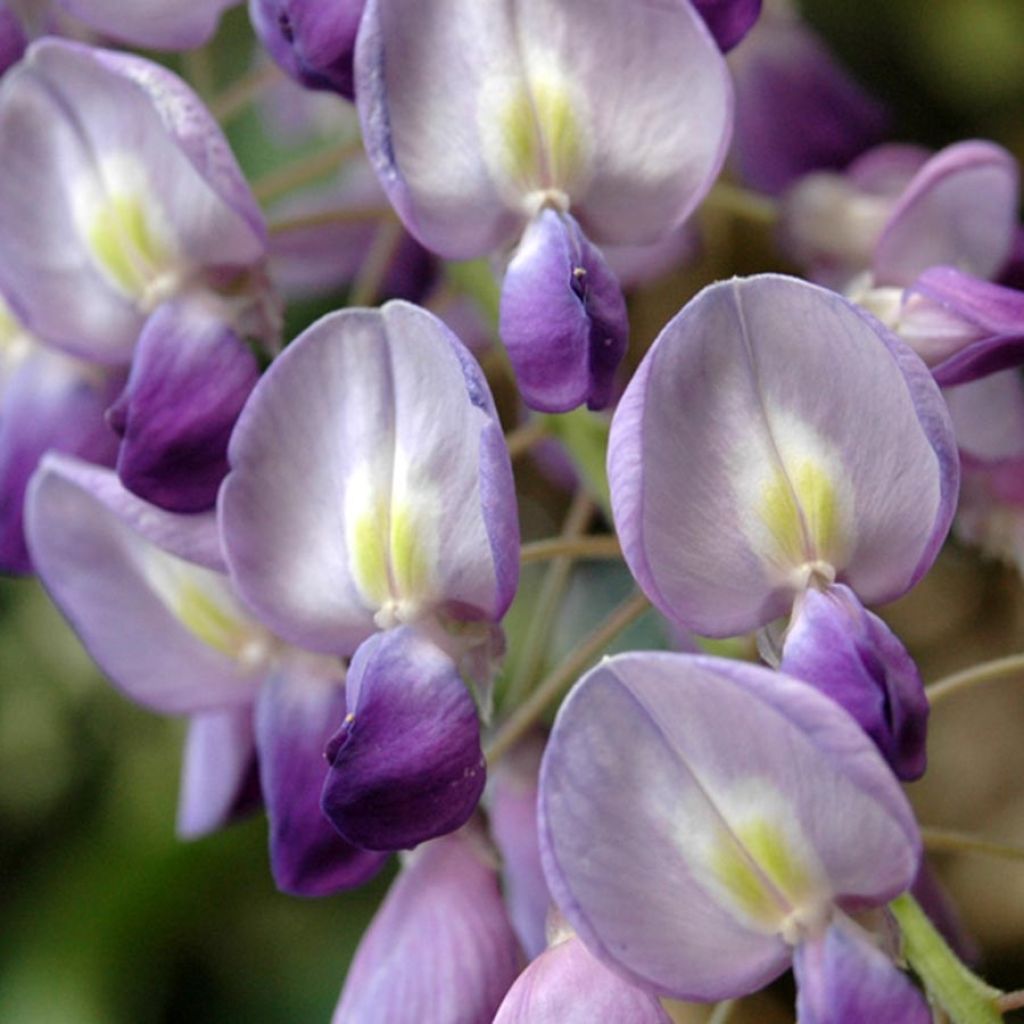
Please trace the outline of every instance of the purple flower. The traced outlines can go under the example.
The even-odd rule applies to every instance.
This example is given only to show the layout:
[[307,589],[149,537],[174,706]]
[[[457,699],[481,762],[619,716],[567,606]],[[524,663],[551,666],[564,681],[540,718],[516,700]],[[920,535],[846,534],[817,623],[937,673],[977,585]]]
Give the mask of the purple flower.
[[[356,654],[346,720],[331,745],[332,771],[323,797],[326,810],[343,835],[376,848],[402,848],[465,822],[485,781],[475,707],[459,675],[473,683],[480,703],[486,709],[494,660],[503,646],[498,624],[513,597],[518,577],[518,529],[510,461],[486,381],[472,356],[439,320],[417,307],[393,301],[378,310],[348,310],[322,318],[290,346],[258,383],[232,437],[220,511],[227,562],[241,598],[277,633],[300,647],[345,656]],[[373,640],[375,632],[412,626]]]
[[30,550],[43,584],[101,668],[130,699],[160,712],[192,716],[178,828],[186,835],[199,835],[222,823],[253,800],[252,759],[258,761],[259,785],[269,818],[271,864],[278,887],[285,891],[313,896],[363,882],[380,867],[384,856],[355,848],[340,837],[320,812],[319,802],[327,771],[322,750],[345,713],[343,663],[288,646],[271,633],[241,605],[224,570],[214,514],[176,515],[145,503],[124,489],[111,471],[51,453],[32,479],[26,514]]
[[335,91],[349,99],[353,98],[353,59],[357,32],[366,0],[249,0],[249,12],[254,30],[276,63],[291,77],[308,88]]
[[762,668],[725,660],[665,653],[636,653],[608,659],[580,680],[559,712],[542,767],[540,804],[542,856],[555,902],[592,952],[633,983],[661,995],[705,1001],[741,996],[764,986],[793,963],[798,977],[800,1015],[818,1024],[867,1020],[926,1024],[930,1017],[924,999],[853,917],[887,902],[911,886],[920,862],[920,840],[911,809],[883,760],[847,713],[803,683]]
[[[369,0],[360,32],[356,55],[357,99],[368,152],[387,194],[407,227],[425,246],[449,258],[472,258],[498,253],[523,240],[512,260],[501,322],[526,402],[536,408],[566,410],[584,401],[596,406],[608,400],[608,380],[626,344],[621,299],[611,298],[615,280],[584,237],[600,245],[647,244],[663,239],[681,224],[710,187],[724,156],[731,123],[731,93],[724,61],[700,18],[688,4],[624,6],[616,2],[519,0],[505,8],[483,7],[468,0]],[[526,230],[540,213],[545,222]],[[588,275],[582,296],[580,270]]]
[[[821,650],[849,680],[850,690],[829,683],[830,693],[853,692],[867,682],[875,696],[905,692],[885,682],[889,671],[920,689],[896,640],[876,619],[864,619],[858,602],[881,603],[902,595],[928,570],[949,528],[956,500],[958,465],[952,429],[943,399],[925,366],[900,342],[841,296],[798,280],[768,275],[712,285],[691,302],[662,332],[629,385],[612,422],[608,462],[613,511],[627,563],[650,599],[672,620],[703,635],[727,636],[762,627],[791,612],[807,592],[843,583],[842,598],[818,623],[826,631],[847,622],[853,646],[844,653],[831,644]],[[924,733],[913,724],[924,703],[916,700],[906,708],[910,735]],[[879,662],[865,675],[861,668],[870,650]],[[893,735],[893,749],[903,750],[902,740]]]
[[912,146],[883,145],[861,156],[842,174],[820,172],[808,175],[793,186],[783,199],[782,235],[791,255],[821,282],[858,293],[869,288],[887,286],[908,287],[927,268],[946,263],[982,278],[993,278],[1009,258],[1016,233],[1019,177],[1016,161],[1002,148],[984,141],[957,142],[934,155]]
[[591,1024],[596,1021],[619,1022],[623,1024],[671,1024],[671,1020],[656,996],[626,980],[593,956],[577,937],[571,935],[558,941],[531,962],[509,991],[494,1019],[494,1024]]
[[8,170],[0,184],[0,217],[7,227],[0,242],[0,287],[16,301],[26,328],[43,341],[78,358],[112,368],[127,368],[140,348],[126,390],[110,417],[124,440],[118,462],[125,482],[146,498],[178,511],[210,507],[224,467],[224,449],[232,421],[256,376],[256,364],[242,339],[255,338],[270,350],[276,345],[277,311],[264,274],[266,234],[261,213],[214,120],[184,83],[161,67],[136,57],[48,39],[37,42],[0,87],[0,157]]
[[424,1024],[491,1024],[499,1004],[518,973],[521,955],[504,909],[492,852],[478,831],[467,829],[424,845],[405,857],[403,867],[359,945],[333,1018],[335,1024],[380,1024],[385,1021]]
[[776,196],[809,172],[844,168],[865,150],[882,140],[887,122],[886,111],[850,78],[814,32],[785,4],[771,3],[745,42],[729,58],[736,88],[736,116],[732,155],[739,176],[751,187]]

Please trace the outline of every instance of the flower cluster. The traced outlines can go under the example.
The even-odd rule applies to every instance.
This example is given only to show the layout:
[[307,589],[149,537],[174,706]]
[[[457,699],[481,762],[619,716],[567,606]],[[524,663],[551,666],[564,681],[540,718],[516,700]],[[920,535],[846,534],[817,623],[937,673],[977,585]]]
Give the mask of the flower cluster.
[[[37,576],[104,673],[129,698],[160,713],[188,716],[178,832],[198,838],[262,803],[268,818],[271,874],[281,891],[316,897],[365,883],[398,851],[402,866],[353,961],[335,1015],[336,1024],[666,1024],[675,1001],[719,1002],[753,994],[793,968],[799,1024],[928,1024],[937,1005],[957,1024],[999,1019],[999,996],[957,962],[910,894],[932,889],[918,822],[900,785],[925,773],[929,698],[911,653],[874,607],[903,596],[930,571],[957,516],[961,534],[1024,566],[1024,301],[1017,280],[1019,179],[1015,158],[993,142],[959,141],[935,154],[884,140],[886,120],[790,9],[736,0],[250,0],[251,27],[269,55],[231,102],[260,104],[267,135],[303,135],[326,91],[339,150],[251,187],[214,116],[182,78],[148,59],[97,43],[189,50],[206,42],[229,3],[58,1],[1,5],[0,163],[0,566]],[[765,273],[709,283],[629,360],[629,293],[712,244],[693,212],[732,197],[777,221],[777,253],[808,276]],[[572,554],[621,557],[639,590],[542,678]],[[554,489],[573,493],[564,536],[523,547],[513,460],[529,450]],[[504,631],[529,551],[559,558],[540,593],[521,596],[534,628]],[[669,627],[663,648],[597,657],[651,605]],[[292,331],[297,298],[346,292],[346,305]],[[737,636],[732,658],[695,653]]]

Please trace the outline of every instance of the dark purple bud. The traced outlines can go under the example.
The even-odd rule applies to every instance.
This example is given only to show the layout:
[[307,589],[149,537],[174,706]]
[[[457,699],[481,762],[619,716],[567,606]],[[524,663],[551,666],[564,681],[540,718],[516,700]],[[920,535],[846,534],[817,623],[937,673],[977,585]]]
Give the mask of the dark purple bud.
[[109,423],[122,438],[116,469],[125,487],[150,502],[173,512],[197,512],[213,506],[219,485],[228,471],[226,452],[232,428],[260,373],[252,351],[226,324],[197,305],[181,302],[165,303],[148,320],[139,339],[127,385],[107,414]]
[[262,687],[256,708],[256,741],[258,746],[261,782],[269,820],[271,866],[278,889],[294,895],[319,896],[361,884],[377,873],[387,856],[356,848],[342,838],[322,814],[319,801],[327,772],[323,751],[327,740],[345,714],[344,687],[337,681],[306,670],[298,656],[285,664],[279,674]]
[[899,778],[913,781],[925,771],[928,703],[917,667],[899,640],[878,617],[863,608],[855,594],[845,585],[835,584],[822,591],[811,588],[805,593],[786,636],[779,668],[785,673],[808,682],[845,708],[871,737]]
[[546,208],[528,226],[508,268],[502,289],[500,312],[500,333],[515,369],[521,395],[530,408],[547,412],[566,412],[585,402],[591,410],[605,407],[611,399],[614,375],[625,353],[628,340],[628,316],[621,288],[598,248],[590,242],[572,217]]
[[467,822],[485,786],[486,768],[480,744],[479,725],[474,702],[450,658],[410,626],[375,635],[363,643],[353,658],[346,685],[348,715],[326,748],[330,767],[323,791],[322,809],[344,838],[367,850],[392,850],[410,848],[426,840],[452,831]]
[[353,75],[353,59],[356,36],[366,0],[249,0],[249,13],[255,31],[275,62],[291,77],[307,88],[334,91],[351,100],[354,96]]
[[930,1024],[932,1017],[922,994],[888,956],[873,944],[870,936],[849,919],[838,916],[822,935],[799,944],[794,954],[794,970],[798,986],[797,1016],[801,1024],[922,1024]]
[[756,22],[761,12],[762,0],[694,0],[693,5],[707,25],[723,53],[727,52],[739,43]]
[[511,988],[494,1019],[494,1024],[591,1024],[598,1021],[625,1024],[671,1024],[671,1020],[654,994],[637,986],[609,968],[590,953],[579,938],[572,936],[544,952],[530,963]]

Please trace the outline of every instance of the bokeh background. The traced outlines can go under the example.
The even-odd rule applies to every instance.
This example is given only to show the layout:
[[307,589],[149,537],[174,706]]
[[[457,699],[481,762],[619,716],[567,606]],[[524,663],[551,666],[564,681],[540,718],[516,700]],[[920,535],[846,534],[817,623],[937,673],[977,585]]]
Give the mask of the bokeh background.
[[[344,977],[346,965],[395,868],[363,890],[315,902],[286,897],[274,891],[267,866],[265,825],[258,815],[210,838],[184,845],[173,835],[183,723],[154,716],[127,703],[100,677],[33,580],[0,580],[0,1023],[5,1024],[327,1023]],[[892,109],[897,138],[937,147],[965,137],[991,137],[1024,159],[1024,2],[1020,0],[806,0],[804,12],[849,70]],[[965,830],[1024,845],[1024,678],[962,694],[939,707],[933,717],[928,776],[910,789],[923,823]],[[1017,570],[984,561],[974,552],[951,543],[924,584],[885,612],[931,680],[975,662],[1024,649],[1024,593]],[[1003,987],[1024,987],[1024,864],[947,854],[934,859],[983,955],[984,970]],[[780,267],[766,228],[720,212],[706,214],[704,257],[632,298],[636,352],[701,284],[716,277]],[[630,585],[621,567],[599,564],[581,568],[558,620],[549,661],[624,595]],[[243,9],[230,13],[209,50],[174,64],[210,97],[220,94],[250,66],[253,44]],[[518,465],[525,537],[551,536],[559,528],[566,501],[526,460]],[[268,140],[254,112],[230,124],[232,144],[253,179],[294,158],[295,152]],[[536,594],[540,571],[529,570],[509,621],[511,650]],[[791,1000],[766,998],[739,1019],[791,1021]],[[297,307],[288,313],[291,333],[344,297]],[[662,627],[651,618],[623,641],[633,646],[660,642]]]

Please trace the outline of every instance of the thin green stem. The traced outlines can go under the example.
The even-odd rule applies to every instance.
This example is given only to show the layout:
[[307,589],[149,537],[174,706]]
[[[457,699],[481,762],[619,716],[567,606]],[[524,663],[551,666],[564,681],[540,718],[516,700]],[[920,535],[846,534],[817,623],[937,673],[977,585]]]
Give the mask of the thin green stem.
[[1024,990],[1019,990],[1012,992],[1003,994],[998,997],[996,1001],[998,1007],[1001,1013],[1005,1013],[1020,1009],[1024,1009]]
[[951,852],[974,853],[1007,860],[1024,862],[1024,847],[986,839],[969,833],[934,827],[922,826],[920,830],[925,846],[929,851],[940,852]]
[[636,592],[615,609],[596,630],[592,633],[544,679],[528,697],[503,724],[485,750],[488,762],[492,765],[523,737],[569,684],[588,667],[615,638],[648,610],[651,605],[642,593]]
[[910,893],[904,893],[889,905],[902,931],[904,953],[911,966],[923,982],[931,998],[940,1005],[954,1024],[1000,1024],[1002,1018],[997,1002],[1000,992],[988,985],[969,970],[955,955]]
[[1024,674],[1024,654],[1016,654],[982,663],[945,677],[926,688],[926,693],[932,706],[963,690],[969,689],[975,686]]
[[362,150],[362,140],[357,138],[323,149],[319,149],[265,175],[251,184],[257,200],[263,204],[269,203],[295,189],[315,181],[340,168],[343,163]]
[[214,68],[210,46],[207,45],[184,53],[182,57],[182,65],[185,76],[195,91],[201,98],[206,99],[213,94],[215,82]]
[[[543,580],[520,647],[520,657],[510,678],[506,692],[506,700],[513,705],[519,701],[538,672],[557,611],[567,587],[573,563],[572,558],[564,556],[552,561]],[[574,496],[564,522],[561,537],[565,541],[575,540],[585,531],[594,511],[594,506],[586,491],[580,489]]]
[[557,537],[525,544],[521,549],[521,563],[526,564],[561,557],[568,557],[578,560],[585,559],[614,560],[622,558],[622,550],[617,538],[610,535],[597,535],[574,538]]
[[770,197],[727,182],[719,182],[711,190],[704,202],[705,208],[727,212],[739,218],[771,226],[779,219],[779,204]]
[[274,63],[267,62],[251,69],[210,101],[209,108],[220,124],[227,123],[240,114],[265,90],[285,79],[283,75]]
[[292,217],[272,222],[267,226],[271,235],[278,235],[294,231],[298,231],[330,225],[349,225],[356,226],[394,219],[394,213],[391,208],[382,206],[347,209],[336,209]]
[[380,299],[386,277],[392,264],[402,237],[402,225],[396,220],[389,219],[381,224],[376,233],[368,253],[353,284],[349,297],[349,306],[373,306]]
[[731,1017],[734,1010],[739,1004],[739,999],[731,999],[720,1002],[715,1006],[707,1020],[706,1024],[727,1024]]
[[536,444],[548,436],[547,424],[542,418],[532,418],[520,426],[512,430],[505,436],[506,444],[511,459],[515,460],[525,454]]

